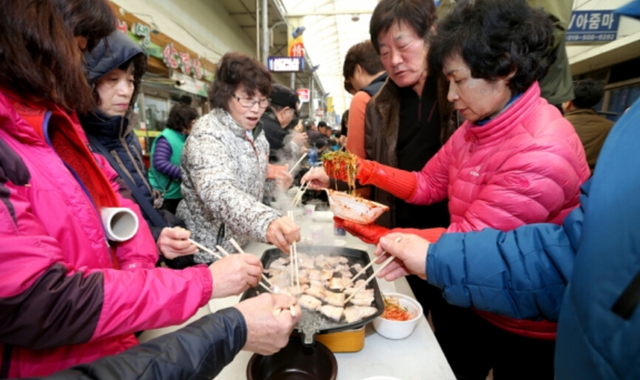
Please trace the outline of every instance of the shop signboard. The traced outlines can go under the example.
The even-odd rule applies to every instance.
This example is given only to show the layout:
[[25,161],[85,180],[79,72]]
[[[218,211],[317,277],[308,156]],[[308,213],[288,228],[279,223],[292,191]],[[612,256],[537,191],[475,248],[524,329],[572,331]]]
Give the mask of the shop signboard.
[[[291,26],[288,34],[288,57],[304,57],[304,45],[303,40],[302,33],[296,33],[296,31],[291,29],[293,27]],[[295,39],[294,37],[295,34]]]
[[118,29],[124,33],[135,42],[141,45],[146,55],[162,60],[169,69],[180,70],[193,76],[197,79],[209,81],[213,81],[214,74],[202,68],[202,64],[198,58],[191,59],[188,53],[182,53],[177,50],[172,43],[169,44],[163,48],[160,46],[148,40],[148,44],[144,45],[148,36],[149,27],[141,24],[133,24],[130,31],[126,22],[118,20]]
[[619,21],[619,15],[613,13],[613,10],[589,10],[585,11],[573,11],[571,17],[569,25],[566,33],[565,40],[568,43],[598,43],[614,41],[617,37]]
[[301,103],[309,102],[310,98],[310,92],[308,88],[300,88],[296,90],[298,96]]
[[321,107],[320,107],[316,109],[316,117],[321,118],[325,117],[324,116],[324,109]]
[[333,101],[333,97],[327,97],[327,112],[330,113],[334,112]]
[[300,72],[304,71],[304,59],[301,57],[288,57],[268,56],[268,69],[272,72],[290,73],[293,72]]
[[176,71],[172,71],[171,75],[171,79],[181,83],[180,84],[179,89],[190,93],[204,97],[207,97],[208,87],[206,83],[183,73]]

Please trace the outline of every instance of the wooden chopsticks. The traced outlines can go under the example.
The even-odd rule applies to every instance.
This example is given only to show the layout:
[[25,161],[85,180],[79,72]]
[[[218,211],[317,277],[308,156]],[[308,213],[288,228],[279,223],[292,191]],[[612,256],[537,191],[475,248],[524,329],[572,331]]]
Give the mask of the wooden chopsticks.
[[[379,273],[391,263],[395,258],[394,256],[390,255],[390,257],[386,259],[374,273],[361,285],[344,301],[343,305],[348,303],[356,294],[366,287],[368,283],[374,279]],[[401,241],[401,235],[394,240],[396,243]],[[366,267],[370,267],[373,261]],[[383,254],[387,253],[386,250]],[[362,273],[366,268],[361,271]],[[352,280],[356,277],[354,276]]]

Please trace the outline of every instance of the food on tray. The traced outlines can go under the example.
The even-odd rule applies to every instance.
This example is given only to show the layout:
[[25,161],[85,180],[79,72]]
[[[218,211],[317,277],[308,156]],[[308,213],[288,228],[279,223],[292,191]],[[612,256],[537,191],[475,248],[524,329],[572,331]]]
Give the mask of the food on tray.
[[344,308],[340,307],[336,307],[331,305],[325,305],[320,307],[320,313],[321,313],[327,317],[336,321],[340,321],[344,311]]
[[366,318],[376,313],[377,309],[373,307],[367,306],[351,306],[344,309],[344,314],[346,322],[349,323],[355,322]]
[[307,309],[315,311],[319,310],[322,305],[322,301],[316,298],[306,294],[302,294],[304,295],[301,295],[298,301],[300,306]]
[[384,299],[385,309],[381,317],[389,320],[400,321],[406,321],[413,318],[415,316],[409,312],[407,308],[401,306],[398,299],[392,297],[388,297]]
[[349,192],[353,193],[355,189],[355,184],[357,172],[357,156],[351,153],[342,151],[336,152],[327,152],[322,155],[323,166],[326,172],[330,177],[344,179],[345,177],[349,187]]
[[[345,299],[364,283],[364,279],[357,280],[354,285],[349,282],[357,269],[362,269],[362,264],[350,265],[348,258],[343,256],[311,255],[303,253],[298,253],[298,273],[292,277],[291,266],[294,262],[288,257],[281,257],[271,262],[264,271],[273,286],[272,290],[276,293],[287,294],[297,297],[301,307],[313,312],[318,312],[326,317],[339,322],[344,320],[350,323],[367,318],[378,310],[371,306],[375,301],[374,288],[363,289],[346,304]],[[296,276],[299,280],[300,286],[295,285]],[[345,313],[345,305],[349,312]]]

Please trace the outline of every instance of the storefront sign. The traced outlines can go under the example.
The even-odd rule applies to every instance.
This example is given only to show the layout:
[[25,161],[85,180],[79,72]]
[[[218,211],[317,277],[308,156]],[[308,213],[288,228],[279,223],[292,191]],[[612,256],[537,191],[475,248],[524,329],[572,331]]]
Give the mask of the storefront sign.
[[300,88],[296,90],[298,96],[301,103],[309,102],[310,96],[310,92],[308,88]]
[[123,34],[127,35],[128,30],[128,26],[126,22],[118,20],[118,24],[117,29],[123,33]]
[[196,79],[192,77],[182,73],[175,71],[173,71],[171,75],[171,79],[180,82],[179,89],[190,93],[204,97],[207,97],[208,85],[204,82]]
[[202,79],[204,74],[201,66],[201,62],[197,58],[191,59],[189,53],[178,52],[172,42],[163,49],[163,60],[166,66],[171,69],[176,70],[180,69],[185,75],[192,75],[197,79]]
[[619,14],[614,14],[612,10],[590,10],[588,11],[573,11],[565,39],[566,42],[607,42],[615,40],[617,37],[619,18]]
[[324,109],[321,107],[320,107],[316,109],[316,117],[320,118],[324,117]]
[[131,28],[131,32],[136,36],[140,37],[140,43],[143,47],[147,48],[149,47],[151,43],[150,36],[150,30],[149,26],[138,23],[134,23]]
[[304,57],[304,45],[303,40],[302,33],[297,34],[294,39],[293,34],[291,31],[288,34],[288,57]]
[[304,71],[304,59],[301,57],[274,57],[270,56],[268,59],[268,69],[273,72],[300,72]]

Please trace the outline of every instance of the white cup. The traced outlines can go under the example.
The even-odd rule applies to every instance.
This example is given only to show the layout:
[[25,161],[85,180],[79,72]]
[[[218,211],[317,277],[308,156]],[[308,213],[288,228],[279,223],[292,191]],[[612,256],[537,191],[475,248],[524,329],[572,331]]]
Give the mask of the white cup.
[[309,228],[311,232],[311,236],[312,240],[317,242],[322,240],[323,236],[323,231],[324,227],[319,225],[313,225],[309,227]]
[[317,205],[314,204],[310,205],[305,205],[304,208],[305,212],[304,210],[306,216],[312,216],[315,210],[316,206]]
[[119,242],[127,241],[135,235],[139,226],[139,222],[136,214],[131,210],[127,208],[111,207],[101,208],[101,218],[109,240]]
[[302,223],[304,214],[304,210],[299,208],[295,208],[293,211],[294,222],[295,222],[298,224]]

